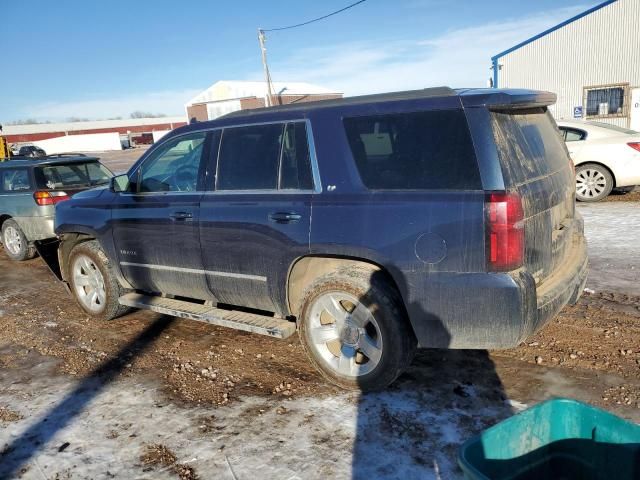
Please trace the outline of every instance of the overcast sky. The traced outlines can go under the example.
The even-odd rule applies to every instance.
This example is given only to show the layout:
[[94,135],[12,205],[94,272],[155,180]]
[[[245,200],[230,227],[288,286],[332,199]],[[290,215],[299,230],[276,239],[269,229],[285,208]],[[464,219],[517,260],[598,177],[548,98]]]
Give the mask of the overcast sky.
[[[2,51],[4,72],[0,77],[0,122],[29,118],[59,120],[71,117],[104,118],[127,115],[136,110],[168,114],[184,114],[184,102],[218,80],[262,80],[262,74],[256,29],[278,27],[297,23],[337,10],[354,0],[294,1],[241,1],[110,0],[105,2],[78,0],[24,0],[18,1],[0,0],[0,16],[3,20]],[[585,0],[371,0],[324,21],[296,29],[266,34],[273,81],[303,81],[322,85],[352,95],[444,85],[455,87],[487,86],[490,57],[598,3]]]

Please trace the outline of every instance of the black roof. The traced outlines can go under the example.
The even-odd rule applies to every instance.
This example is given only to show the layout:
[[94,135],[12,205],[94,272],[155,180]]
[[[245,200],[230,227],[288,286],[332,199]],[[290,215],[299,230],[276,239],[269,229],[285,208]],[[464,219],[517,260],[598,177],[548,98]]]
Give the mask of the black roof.
[[94,162],[99,161],[99,157],[95,157],[85,156],[81,154],[62,154],[58,155],[51,155],[42,157],[26,158],[13,158],[5,159],[5,161],[0,163],[0,168],[6,167],[27,166],[54,165],[60,165],[76,163]]
[[205,129],[232,126],[245,121],[280,121],[286,116],[301,118],[316,110],[336,109],[374,105],[392,104],[396,102],[414,103],[417,108],[429,107],[429,105],[441,107],[445,103],[462,107],[485,107],[493,109],[513,109],[537,107],[552,105],[556,100],[556,95],[550,92],[522,89],[469,88],[465,89],[454,89],[447,87],[435,87],[418,90],[395,92],[289,104],[278,106],[236,111],[208,121],[192,123],[178,128],[165,137],[166,139],[192,131],[199,131]]
[[297,103],[237,111],[224,115],[224,119],[262,113],[276,113],[281,111],[306,110],[317,108],[333,107],[383,102],[409,100],[437,97],[456,96],[457,94],[456,90],[444,86],[442,87],[435,87],[417,90],[404,91],[348,97],[342,98]]

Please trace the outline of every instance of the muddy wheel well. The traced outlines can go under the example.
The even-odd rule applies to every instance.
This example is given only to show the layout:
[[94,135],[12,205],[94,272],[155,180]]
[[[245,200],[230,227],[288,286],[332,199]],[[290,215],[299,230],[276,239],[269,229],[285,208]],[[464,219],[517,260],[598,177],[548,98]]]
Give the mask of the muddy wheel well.
[[88,241],[96,239],[90,235],[79,233],[67,233],[62,236],[62,242],[59,247],[60,249],[59,254],[61,275],[64,281],[69,277],[67,276],[68,262],[69,255],[72,249],[79,244]]
[[373,272],[380,271],[384,273],[393,287],[398,288],[390,274],[381,266],[367,260],[357,258],[343,257],[313,256],[309,256],[298,259],[290,269],[287,286],[287,299],[290,312],[294,315],[298,315],[301,301],[305,290],[311,284],[318,278],[324,275],[335,271],[340,268],[351,266],[358,266],[362,268],[364,266]]
[[0,215],[0,230],[2,227],[3,223],[7,220],[11,218],[11,216],[9,215]]
[[612,178],[614,183],[613,188],[615,188],[617,184],[617,181],[615,175],[611,169],[605,165],[596,161],[586,161],[576,165],[575,166],[576,169],[584,165],[591,164],[596,165],[608,171]]

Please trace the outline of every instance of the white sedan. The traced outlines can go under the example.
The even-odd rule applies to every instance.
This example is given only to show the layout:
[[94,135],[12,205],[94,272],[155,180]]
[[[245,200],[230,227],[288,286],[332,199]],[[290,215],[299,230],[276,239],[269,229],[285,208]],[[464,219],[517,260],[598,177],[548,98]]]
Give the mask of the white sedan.
[[600,122],[576,120],[558,120],[557,124],[567,145],[571,157],[576,168],[576,197],[579,201],[592,202],[601,200],[608,196],[613,188],[625,190],[629,190],[640,183],[640,132],[630,130]]

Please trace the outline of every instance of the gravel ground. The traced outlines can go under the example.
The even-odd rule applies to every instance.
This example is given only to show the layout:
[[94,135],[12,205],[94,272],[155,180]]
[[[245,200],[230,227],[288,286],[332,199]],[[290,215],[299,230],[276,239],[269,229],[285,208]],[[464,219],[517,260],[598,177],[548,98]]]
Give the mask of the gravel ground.
[[458,446],[470,436],[527,406],[553,396],[570,396],[605,408],[626,418],[640,422],[640,294],[631,292],[638,282],[626,273],[640,271],[640,259],[628,243],[639,220],[634,204],[608,203],[578,207],[585,217],[592,267],[589,292],[523,346],[503,352],[422,350],[409,370],[387,392],[363,396],[342,392],[324,383],[308,364],[296,338],[282,341],[140,311],[106,324],[87,317],[52,279],[39,259],[21,264],[10,263],[0,251],[0,478],[253,478],[462,478],[455,459]]

